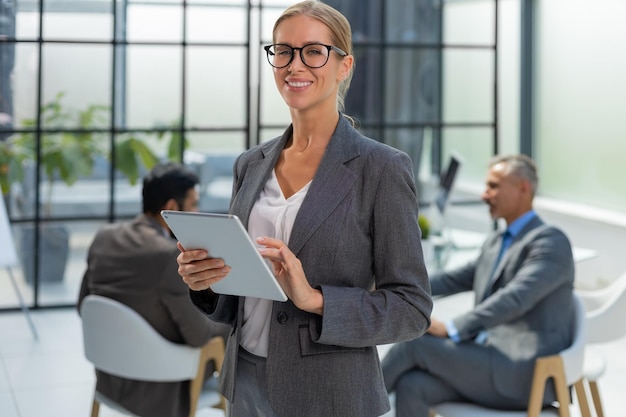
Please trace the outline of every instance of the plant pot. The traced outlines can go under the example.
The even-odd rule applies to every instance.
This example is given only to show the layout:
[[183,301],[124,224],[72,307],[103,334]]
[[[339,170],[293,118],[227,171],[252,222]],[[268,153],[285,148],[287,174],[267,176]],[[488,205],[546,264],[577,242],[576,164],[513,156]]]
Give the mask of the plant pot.
[[[69,232],[65,226],[57,225],[46,225],[40,226],[39,247],[39,283],[54,282],[61,282],[64,276],[69,254]],[[31,225],[24,225],[20,229],[19,257],[22,265],[25,281],[30,284],[34,282],[35,262],[35,228]]]

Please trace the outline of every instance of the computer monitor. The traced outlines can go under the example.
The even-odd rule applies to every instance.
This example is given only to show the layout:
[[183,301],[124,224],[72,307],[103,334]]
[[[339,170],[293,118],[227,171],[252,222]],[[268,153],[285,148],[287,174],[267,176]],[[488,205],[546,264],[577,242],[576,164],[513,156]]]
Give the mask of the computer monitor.
[[440,214],[443,215],[449,200],[449,196],[454,184],[461,162],[460,158],[451,154],[447,168],[441,175],[436,197],[435,202],[437,208]]

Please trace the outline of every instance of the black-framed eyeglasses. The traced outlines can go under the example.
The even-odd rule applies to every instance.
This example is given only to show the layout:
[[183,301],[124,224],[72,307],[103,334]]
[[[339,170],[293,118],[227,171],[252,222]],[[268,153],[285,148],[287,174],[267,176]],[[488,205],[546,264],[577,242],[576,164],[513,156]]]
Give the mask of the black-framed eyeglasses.
[[269,64],[276,68],[283,68],[289,65],[293,60],[295,55],[295,51],[299,50],[301,60],[308,68],[318,68],[322,67],[328,62],[331,49],[342,56],[346,56],[347,53],[335,46],[318,43],[312,43],[296,48],[286,44],[275,44],[264,46]]

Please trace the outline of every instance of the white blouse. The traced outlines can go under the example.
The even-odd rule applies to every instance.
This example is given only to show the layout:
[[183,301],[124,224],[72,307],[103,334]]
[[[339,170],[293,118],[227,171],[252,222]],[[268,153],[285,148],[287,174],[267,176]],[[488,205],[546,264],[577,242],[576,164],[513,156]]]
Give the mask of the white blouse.
[[[310,181],[301,189],[286,200],[273,170],[271,175],[260,195],[251,212],[248,224],[248,232],[253,240],[260,236],[265,236],[279,239],[288,244],[290,236],[296,216],[310,186]],[[267,357],[268,349],[269,331],[272,309],[272,300],[249,297],[245,297],[244,306],[244,317],[240,345],[249,352],[262,357]]]

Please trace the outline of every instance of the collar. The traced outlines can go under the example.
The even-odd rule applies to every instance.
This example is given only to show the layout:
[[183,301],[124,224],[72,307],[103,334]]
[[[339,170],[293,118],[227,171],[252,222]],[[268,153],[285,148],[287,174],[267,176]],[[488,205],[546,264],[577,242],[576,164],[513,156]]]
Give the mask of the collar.
[[531,220],[537,216],[536,212],[532,209],[531,209],[511,223],[506,229],[513,238],[517,236],[521,231]]

